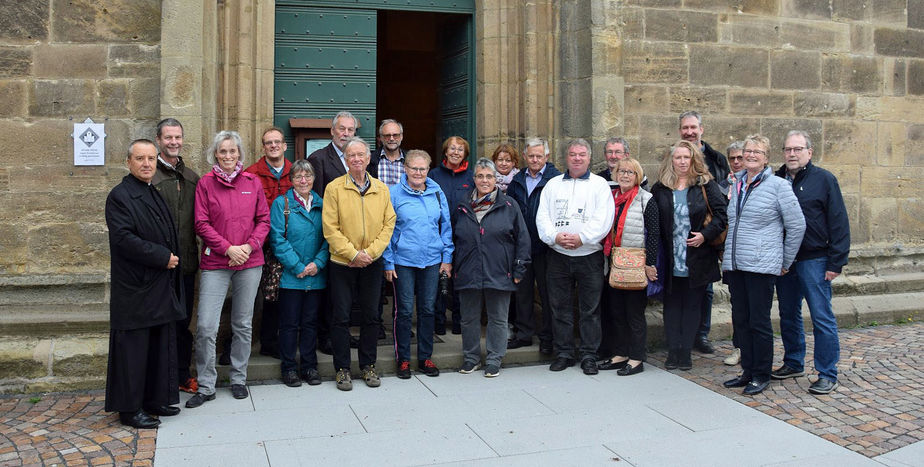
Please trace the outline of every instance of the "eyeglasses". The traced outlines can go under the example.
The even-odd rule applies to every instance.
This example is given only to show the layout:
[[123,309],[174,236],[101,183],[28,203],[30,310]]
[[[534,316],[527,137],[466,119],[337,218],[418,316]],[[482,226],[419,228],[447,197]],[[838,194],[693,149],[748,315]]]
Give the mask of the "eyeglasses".
[[767,155],[766,151],[754,149],[745,149],[743,152],[744,155],[752,154],[759,155]]
[[622,175],[636,175],[636,172],[631,170],[627,170],[622,169],[618,170],[617,169],[617,174]]
[[607,155],[623,155],[627,154],[625,151],[621,150],[606,150],[605,153]]
[[743,156],[729,156],[728,159],[730,162],[743,160]]
[[428,167],[412,167],[406,166],[406,171],[410,173],[410,172],[424,174],[422,173],[427,173],[429,169]]
[[397,139],[401,137],[403,135],[400,133],[397,133],[393,134],[382,134],[381,137],[385,139]]
[[784,153],[800,154],[801,153],[808,148],[802,147],[784,147],[783,150]]
[[490,174],[477,174],[473,177],[477,180],[496,180],[496,175]]
[[303,174],[299,175],[296,175],[292,177],[293,181],[310,180],[314,179],[314,176],[310,174]]
[[282,145],[284,141],[280,140],[272,140],[270,141],[264,141],[263,144],[265,146]]

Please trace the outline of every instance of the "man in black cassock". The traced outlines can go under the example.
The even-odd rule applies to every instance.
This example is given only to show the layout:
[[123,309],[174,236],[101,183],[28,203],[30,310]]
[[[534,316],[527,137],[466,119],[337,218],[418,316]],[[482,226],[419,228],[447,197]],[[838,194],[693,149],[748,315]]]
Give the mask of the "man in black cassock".
[[157,149],[151,140],[139,139],[129,145],[127,163],[130,173],[110,192],[106,202],[105,215],[108,228],[111,260],[110,341],[105,410],[119,412],[122,424],[139,428],[155,428],[161,421],[150,415],[169,416],[178,414],[180,409],[172,406],[179,403],[175,322],[185,316],[184,293],[179,258],[178,235],[168,207],[160,195],[150,183],[156,171]]

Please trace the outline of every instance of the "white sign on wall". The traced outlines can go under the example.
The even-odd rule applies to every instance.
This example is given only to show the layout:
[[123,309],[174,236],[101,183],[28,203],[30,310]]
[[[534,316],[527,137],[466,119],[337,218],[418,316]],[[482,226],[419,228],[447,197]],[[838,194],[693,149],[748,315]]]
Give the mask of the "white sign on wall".
[[74,166],[82,166],[105,165],[105,139],[104,124],[100,123],[94,123],[89,117],[82,123],[75,123],[72,136],[74,139]]

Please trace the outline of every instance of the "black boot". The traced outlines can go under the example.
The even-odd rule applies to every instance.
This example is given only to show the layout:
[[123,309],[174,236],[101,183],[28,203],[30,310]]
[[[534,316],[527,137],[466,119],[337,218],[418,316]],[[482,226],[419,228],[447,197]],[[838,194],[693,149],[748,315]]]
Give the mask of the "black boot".
[[667,357],[664,364],[665,365],[665,369],[670,370],[677,369],[679,364],[678,357],[678,350],[673,349],[669,349]]
[[679,351],[678,364],[679,369],[686,371],[692,369],[691,349],[684,349]]

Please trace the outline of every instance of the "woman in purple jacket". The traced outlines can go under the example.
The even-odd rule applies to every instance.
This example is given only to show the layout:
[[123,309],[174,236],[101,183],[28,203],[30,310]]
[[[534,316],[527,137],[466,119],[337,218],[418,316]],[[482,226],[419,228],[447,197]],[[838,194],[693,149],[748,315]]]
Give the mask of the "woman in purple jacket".
[[215,346],[221,311],[229,285],[233,290],[231,318],[232,333],[230,382],[232,395],[238,400],[248,397],[246,385],[247,368],[251,347],[253,306],[264,263],[262,245],[270,229],[270,217],[261,183],[255,175],[243,171],[242,142],[239,133],[232,131],[220,131],[205,154],[214,165],[211,171],[202,176],[196,188],[195,217],[195,231],[202,240],[197,330],[195,347],[199,387],[198,392],[187,401],[186,408],[195,408],[215,398],[215,384],[217,377],[215,366]]

